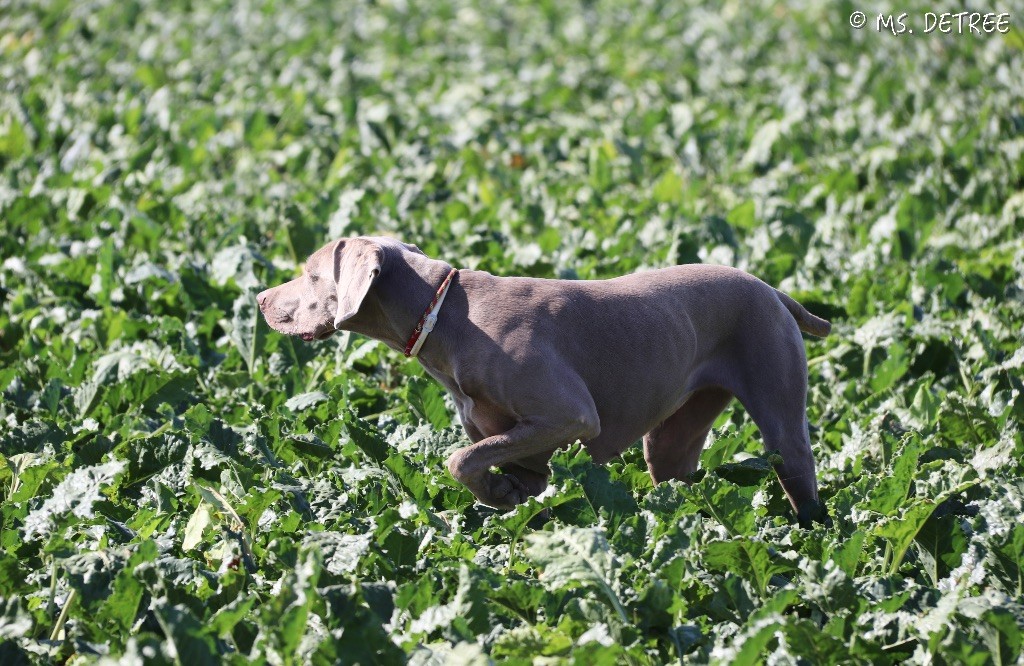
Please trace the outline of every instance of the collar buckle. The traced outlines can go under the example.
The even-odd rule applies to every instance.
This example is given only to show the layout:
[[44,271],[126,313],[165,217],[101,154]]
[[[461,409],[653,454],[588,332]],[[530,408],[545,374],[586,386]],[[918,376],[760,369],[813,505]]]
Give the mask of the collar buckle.
[[452,268],[436,292],[434,297],[414,329],[403,352],[406,357],[416,357],[425,342],[427,336],[433,329],[437,322],[438,314],[452,280],[457,273],[458,269]]

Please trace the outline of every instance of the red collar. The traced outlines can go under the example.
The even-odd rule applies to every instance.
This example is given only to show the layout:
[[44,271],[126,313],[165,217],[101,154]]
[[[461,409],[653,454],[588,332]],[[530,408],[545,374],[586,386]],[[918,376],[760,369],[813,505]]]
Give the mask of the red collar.
[[404,352],[406,357],[413,357],[417,355],[427,336],[433,328],[437,319],[437,314],[442,304],[452,280],[457,273],[458,269],[452,268],[438,289],[435,295],[414,329],[406,345]]

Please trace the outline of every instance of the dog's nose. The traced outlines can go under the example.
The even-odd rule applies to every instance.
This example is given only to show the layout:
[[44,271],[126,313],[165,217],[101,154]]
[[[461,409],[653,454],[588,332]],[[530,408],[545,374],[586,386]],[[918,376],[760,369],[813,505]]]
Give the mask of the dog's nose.
[[263,311],[268,300],[269,293],[269,289],[261,292],[257,294],[256,299],[259,307],[261,311]]

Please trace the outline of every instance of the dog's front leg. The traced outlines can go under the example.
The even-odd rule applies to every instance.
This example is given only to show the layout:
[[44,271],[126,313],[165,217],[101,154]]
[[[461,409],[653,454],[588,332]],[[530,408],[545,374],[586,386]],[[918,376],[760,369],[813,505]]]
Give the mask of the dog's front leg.
[[495,473],[492,468],[508,465],[514,461],[551,452],[578,439],[584,441],[595,438],[601,429],[595,413],[574,419],[566,419],[556,422],[538,419],[524,419],[504,433],[487,438],[453,453],[447,460],[447,466],[454,477],[469,488],[481,503],[499,509],[512,509],[515,505],[525,502],[531,494],[529,487],[513,474]]

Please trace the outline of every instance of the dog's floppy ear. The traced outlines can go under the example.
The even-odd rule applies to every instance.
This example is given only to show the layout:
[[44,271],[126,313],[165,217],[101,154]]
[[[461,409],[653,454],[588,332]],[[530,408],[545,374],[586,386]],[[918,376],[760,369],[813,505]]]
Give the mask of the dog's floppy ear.
[[358,313],[359,309],[373,282],[381,272],[383,260],[383,249],[376,243],[359,239],[339,240],[334,249],[333,261],[337,298],[337,308],[334,324],[336,329],[346,320]]

